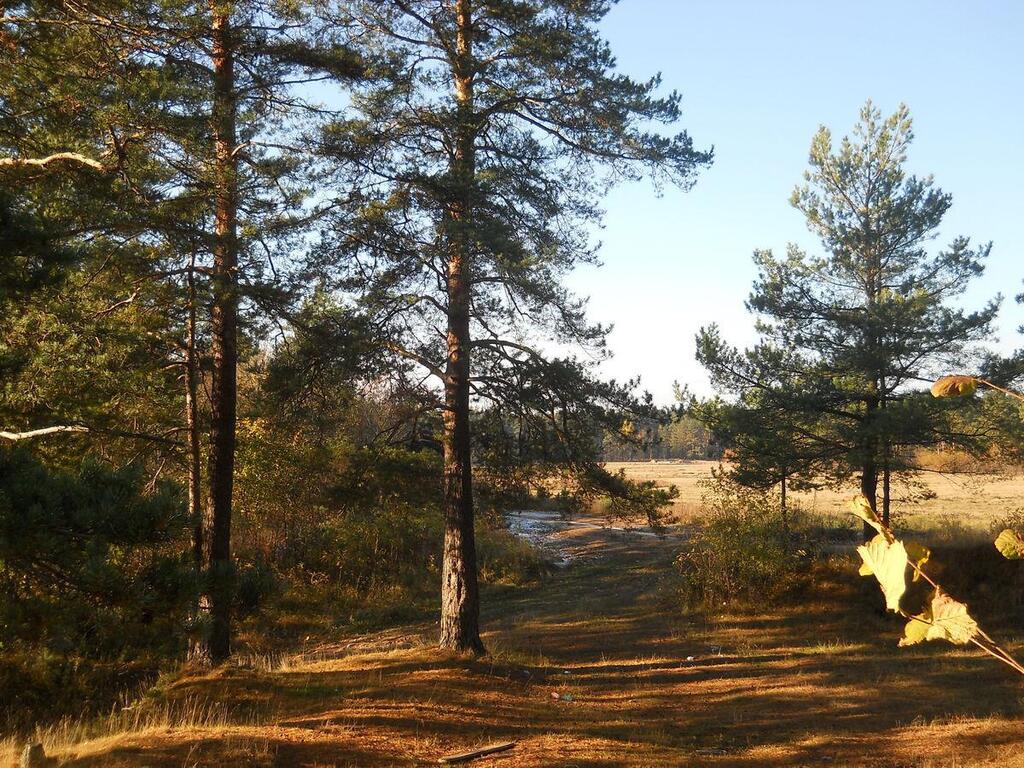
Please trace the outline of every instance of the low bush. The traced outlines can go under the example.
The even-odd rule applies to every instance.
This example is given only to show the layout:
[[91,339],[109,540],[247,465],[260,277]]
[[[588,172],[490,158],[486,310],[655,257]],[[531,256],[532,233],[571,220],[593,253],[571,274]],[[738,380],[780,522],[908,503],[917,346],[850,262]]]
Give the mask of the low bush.
[[367,593],[377,588],[416,582],[438,567],[442,533],[442,516],[436,507],[419,508],[400,502],[392,501],[376,509],[340,511],[324,508],[319,510],[319,520],[282,542],[276,560],[279,568],[290,577],[316,584],[328,582],[346,585],[361,593]]
[[271,563],[258,555],[252,559],[240,558],[236,563],[235,588],[235,607],[238,614],[244,616],[257,612],[266,602],[279,592],[281,585],[280,580]]
[[511,585],[521,585],[536,581],[552,571],[552,566],[540,550],[529,542],[502,528],[485,528],[478,530],[477,545],[477,557],[481,580],[487,583]]
[[694,534],[687,549],[677,557],[676,565],[683,578],[683,595],[688,607],[710,610],[732,602],[756,598],[760,602],[776,598],[798,586],[801,575],[807,573],[821,543],[808,516],[797,508],[790,508],[784,521],[776,494],[741,486],[724,477],[716,477],[704,487],[703,501],[705,516],[700,527]]
[[[437,612],[443,538],[440,455],[428,450],[415,451],[397,447],[356,448],[341,443],[325,448],[305,448],[297,441],[282,451],[259,430],[250,429],[242,448],[240,474],[247,482],[239,490],[237,604],[242,613],[250,616],[242,635],[251,639],[254,653],[274,653],[297,641],[332,641],[342,631],[368,631],[397,623],[424,619]],[[524,584],[540,578],[550,567],[534,547],[505,530],[501,512],[512,491],[480,482],[475,489],[481,501],[477,525],[477,557],[483,583]]]
[[74,468],[49,468],[26,450],[4,448],[0,450],[0,725],[12,729],[27,726],[43,713],[50,717],[108,707],[126,687],[155,672],[163,661],[180,653],[185,643],[185,619],[192,589],[192,571],[187,552],[187,519],[179,488],[164,483],[149,491],[136,468],[116,470],[91,457]]

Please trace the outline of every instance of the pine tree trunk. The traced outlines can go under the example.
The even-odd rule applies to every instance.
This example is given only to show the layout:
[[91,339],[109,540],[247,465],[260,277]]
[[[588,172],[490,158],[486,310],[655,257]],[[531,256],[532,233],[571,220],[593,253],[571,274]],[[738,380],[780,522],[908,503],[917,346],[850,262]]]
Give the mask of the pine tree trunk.
[[883,483],[882,520],[884,524],[887,528],[890,524],[890,495],[891,473],[890,449],[887,444],[885,454],[885,458],[883,468]]
[[[862,443],[862,455],[861,492],[868,500],[872,510],[877,511],[877,490],[878,482],[877,449],[877,439],[872,435],[875,428],[875,419],[878,409],[878,404],[877,400],[869,398],[866,403],[866,407],[864,419],[861,423],[861,427],[867,434]],[[865,522],[863,526],[863,536],[865,542],[869,541],[878,533],[872,526]]]
[[783,475],[782,480],[779,484],[779,509],[782,513],[782,525],[786,527],[788,520],[788,511],[785,505],[785,475]]
[[211,663],[220,663],[230,655],[232,585],[231,528],[237,392],[237,278],[238,246],[237,239],[236,114],[232,35],[229,4],[213,0],[211,4],[213,41],[212,60],[214,73],[213,128],[215,147],[215,236],[213,254],[211,329],[212,372],[210,446],[208,475],[209,495],[203,523],[204,590],[200,600],[200,609],[209,613],[201,654]]
[[787,478],[784,474],[780,483],[780,504],[781,518],[784,541],[784,551],[788,552],[789,548],[790,540],[787,500]]
[[[891,470],[891,448],[890,437],[888,433],[889,426],[888,421],[884,422],[885,434],[882,440],[882,499],[881,518],[884,525],[888,527],[890,523],[890,492]],[[885,378],[880,376],[879,381],[880,401],[879,405],[882,416],[887,411],[888,395]]]
[[471,213],[472,183],[475,176],[471,20],[468,0],[456,0],[457,47],[454,68],[457,109],[457,140],[451,169],[457,188],[449,213],[449,257],[447,277],[448,310],[447,361],[445,374],[444,453],[444,502],[445,524],[442,576],[440,647],[449,651],[484,653],[484,648],[479,635],[479,601],[474,531],[474,508],[472,490],[470,412],[470,287],[469,276],[470,243],[467,229]]
[[[869,373],[873,388],[865,403],[865,412],[861,427],[865,433],[863,445],[861,491],[868,500],[871,508],[877,515],[878,451],[877,421],[879,409],[884,407],[884,402],[880,402],[880,396],[884,391],[882,385],[882,373],[878,370],[881,344],[877,330],[873,325],[877,311],[882,283],[882,264],[878,249],[874,247],[876,240],[868,206],[871,199],[866,199],[864,203],[865,209],[862,215],[862,242],[866,248],[865,259],[869,266],[867,285],[866,289],[868,330],[866,337],[868,356],[872,369]],[[863,528],[864,541],[868,543],[875,535],[877,531],[865,521]]]
[[194,551],[198,562],[202,551],[201,506],[201,486],[200,445],[198,419],[198,402],[197,397],[199,368],[197,356],[196,327],[197,314],[194,261],[194,257],[187,277],[188,295],[185,359],[185,403],[188,452],[188,508],[190,519],[195,527],[193,537]]
[[[868,500],[873,510],[876,508],[878,477],[878,472],[873,453],[868,449],[865,453],[862,466],[861,483],[861,492]],[[864,541],[870,541],[877,533],[871,525],[864,523],[863,528]]]
[[[192,543],[194,560],[197,572],[201,573],[204,567],[203,554],[203,522],[201,500],[201,476],[197,394],[198,390],[198,365],[196,345],[196,300],[194,264],[194,253],[187,278],[188,297],[185,351],[185,415],[187,435],[188,513],[193,528]],[[191,637],[188,654],[189,659],[202,660],[205,654],[198,637]],[[202,618],[198,603],[193,608],[193,621],[200,626]]]

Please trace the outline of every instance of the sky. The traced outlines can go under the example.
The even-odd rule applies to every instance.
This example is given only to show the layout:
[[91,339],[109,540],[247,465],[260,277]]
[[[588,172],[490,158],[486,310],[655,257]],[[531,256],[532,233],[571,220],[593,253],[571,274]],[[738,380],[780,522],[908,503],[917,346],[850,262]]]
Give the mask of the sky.
[[782,253],[788,241],[816,249],[802,217],[788,202],[793,187],[801,181],[813,133],[824,123],[837,140],[851,131],[866,98],[889,115],[901,101],[910,108],[916,138],[907,158],[910,172],[929,176],[954,199],[934,248],[964,234],[977,243],[994,242],[985,273],[964,296],[963,305],[975,309],[1000,292],[1004,297],[994,348],[1007,352],[1024,344],[1016,329],[1024,323],[1024,308],[1012,300],[1024,285],[1024,203],[1019,192],[1024,175],[1024,2],[1017,0],[857,0],[622,0],[607,16],[603,27],[622,72],[641,79],[661,71],[665,90],[677,89],[683,96],[682,126],[700,148],[714,147],[715,160],[689,192],[666,190],[660,197],[645,182],[616,188],[606,199],[600,268],[581,268],[568,280],[571,288],[590,299],[590,318],[615,325],[609,341],[614,357],[602,365],[602,374],[622,380],[638,375],[659,404],[672,403],[674,380],[701,396],[712,393],[706,376],[694,358],[694,336],[702,325],[718,323],[725,339],[742,348],[754,341],[753,319],[743,307],[755,275],[751,256],[758,247]]

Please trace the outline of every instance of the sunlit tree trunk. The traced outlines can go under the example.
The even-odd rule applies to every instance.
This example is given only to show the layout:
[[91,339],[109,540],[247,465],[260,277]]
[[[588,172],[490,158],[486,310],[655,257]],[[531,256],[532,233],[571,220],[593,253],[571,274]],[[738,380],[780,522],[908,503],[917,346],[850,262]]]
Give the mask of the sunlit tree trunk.
[[445,373],[444,452],[444,503],[445,525],[442,578],[440,646],[444,649],[482,653],[484,649],[479,634],[479,604],[474,529],[470,426],[470,270],[471,246],[468,231],[471,216],[472,188],[475,172],[472,53],[472,22],[468,0],[456,0],[457,49],[454,64],[455,94],[457,105],[457,137],[451,167],[456,193],[449,209],[449,254],[447,276],[448,311],[447,360]]
[[202,529],[203,588],[199,609],[207,615],[201,655],[211,663],[223,662],[230,654],[232,583],[231,530],[237,387],[237,268],[238,262],[237,207],[236,114],[232,29],[229,3],[211,2],[212,22],[212,63],[214,72],[213,129],[215,148],[215,233],[213,253],[211,322],[210,326],[212,367],[210,443],[208,479],[209,493]]
[[[188,512],[193,531],[192,538],[193,554],[197,571],[201,573],[204,566],[203,555],[203,523],[201,493],[201,458],[198,416],[198,400],[199,368],[197,356],[196,325],[197,314],[195,276],[195,257],[193,253],[187,278],[187,308],[184,370],[185,374],[185,416],[187,435]],[[189,649],[189,658],[203,659],[205,648],[198,637],[192,637]],[[201,620],[196,609],[196,620]]]

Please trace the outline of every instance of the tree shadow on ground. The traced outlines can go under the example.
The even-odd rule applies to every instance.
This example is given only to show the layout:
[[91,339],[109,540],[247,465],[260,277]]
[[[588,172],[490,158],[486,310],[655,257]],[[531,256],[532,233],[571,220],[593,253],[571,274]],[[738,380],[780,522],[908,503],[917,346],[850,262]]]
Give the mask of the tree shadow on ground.
[[[322,766],[435,764],[440,755],[498,740],[518,740],[516,748],[478,763],[497,766],[620,765],[804,766],[816,764],[894,766],[1007,759],[1020,740],[1022,683],[1008,670],[973,651],[935,644],[907,649],[895,648],[902,620],[878,611],[879,598],[859,581],[852,564],[819,592],[766,613],[740,612],[717,616],[686,615],[665,599],[664,583],[678,544],[591,532],[567,532],[592,557],[530,589],[505,590],[485,610],[489,656],[476,659],[436,653],[427,630],[421,646],[373,652],[327,654],[274,672],[227,672],[179,682],[169,696],[207,696],[261,713],[251,735],[266,739],[269,765]],[[124,754],[150,766],[183,765],[194,747],[221,766],[261,764],[238,758],[214,735],[170,733],[157,745],[118,746],[103,754],[69,763],[84,768]]]

